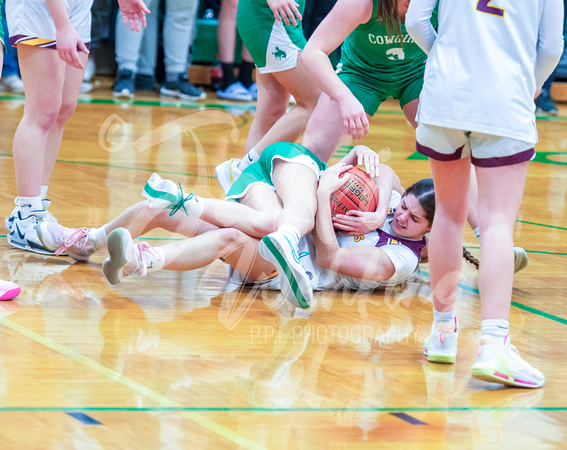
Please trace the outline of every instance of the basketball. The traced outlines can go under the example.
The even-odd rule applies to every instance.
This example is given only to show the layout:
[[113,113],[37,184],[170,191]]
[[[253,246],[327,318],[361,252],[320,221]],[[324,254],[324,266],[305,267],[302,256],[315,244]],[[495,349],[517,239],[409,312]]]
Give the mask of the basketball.
[[378,204],[378,190],[374,182],[365,171],[356,167],[353,167],[341,175],[345,179],[345,183],[330,196],[332,217],[338,214],[345,214],[350,210],[357,210],[365,212],[371,212],[375,211]]

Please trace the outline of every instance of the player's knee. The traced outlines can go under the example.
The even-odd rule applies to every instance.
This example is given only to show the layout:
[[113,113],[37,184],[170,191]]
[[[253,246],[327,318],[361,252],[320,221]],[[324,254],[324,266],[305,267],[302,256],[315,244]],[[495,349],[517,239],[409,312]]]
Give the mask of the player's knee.
[[44,131],[48,131],[54,125],[57,120],[58,114],[58,109],[55,105],[55,107],[50,107],[42,108],[41,113],[31,114],[31,119],[40,129]]
[[63,102],[63,103],[60,108],[56,119],[59,124],[65,124],[70,118],[73,114],[75,110],[76,106],[76,102]]
[[220,229],[218,242],[220,248],[225,248],[239,244],[243,244],[246,239],[248,239],[247,235],[241,231],[233,228],[224,228]]

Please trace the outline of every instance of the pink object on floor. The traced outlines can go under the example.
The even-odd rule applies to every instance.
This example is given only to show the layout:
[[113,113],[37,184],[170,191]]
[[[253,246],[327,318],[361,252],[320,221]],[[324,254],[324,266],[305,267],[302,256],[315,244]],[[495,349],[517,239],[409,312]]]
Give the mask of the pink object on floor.
[[11,300],[17,297],[20,293],[20,288],[17,284],[10,282],[0,280],[0,301]]

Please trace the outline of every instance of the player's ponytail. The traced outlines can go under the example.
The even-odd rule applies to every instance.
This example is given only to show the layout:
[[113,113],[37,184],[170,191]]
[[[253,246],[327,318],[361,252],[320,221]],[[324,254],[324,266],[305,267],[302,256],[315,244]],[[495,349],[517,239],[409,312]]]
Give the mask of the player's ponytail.
[[473,265],[474,265],[477,270],[479,269],[479,260],[472,255],[467,249],[466,247],[463,247],[463,258],[468,262]]

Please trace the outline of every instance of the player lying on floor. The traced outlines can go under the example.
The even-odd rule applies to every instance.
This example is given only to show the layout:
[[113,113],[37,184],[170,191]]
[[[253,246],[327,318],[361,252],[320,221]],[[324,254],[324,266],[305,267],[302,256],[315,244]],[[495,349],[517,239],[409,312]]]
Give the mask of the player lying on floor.
[[[347,286],[355,289],[376,287],[384,283],[398,283],[408,278],[416,270],[434,214],[433,188],[429,179],[418,182],[401,196],[394,188],[399,188],[399,180],[390,167],[378,163],[367,148],[354,149],[342,162],[324,172],[317,191],[318,170],[323,167],[309,151],[297,144],[274,144],[263,153],[262,159],[248,168],[250,180],[243,174],[228,195],[240,199],[240,203],[193,196],[184,203],[189,215],[178,213],[171,216],[169,210],[159,210],[148,206],[152,199],[134,205],[108,224],[98,229],[69,229],[56,224],[41,224],[38,231],[43,243],[54,250],[64,251],[77,260],[85,260],[96,251],[108,247],[109,257],[102,266],[108,280],[114,285],[128,275],[163,269],[181,271],[197,269],[221,258],[231,266],[231,279],[238,283],[259,283],[267,289],[280,289],[294,305],[307,308],[312,298],[312,290]],[[347,163],[357,161],[359,157],[381,175],[377,179],[380,198],[376,214],[383,214],[382,226],[359,237],[334,230],[329,203],[330,196],[342,182],[338,176],[350,167]],[[161,228],[191,237],[187,240],[174,242],[160,247],[152,247],[145,243],[134,244],[131,238],[140,236],[154,228]],[[316,233],[310,233],[316,212],[317,216]],[[279,249],[270,251],[270,244]]]

